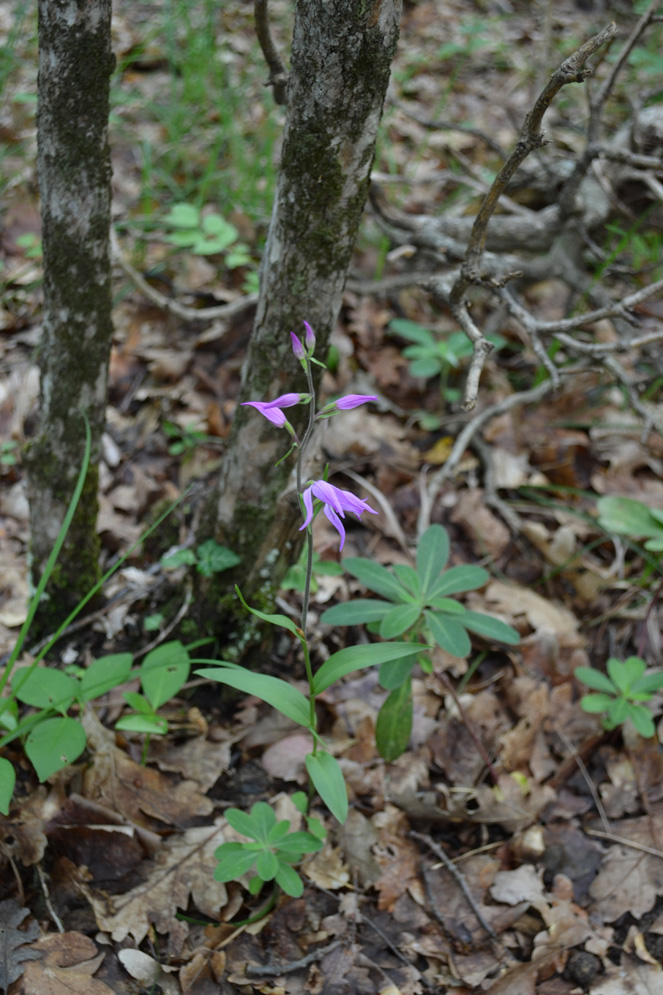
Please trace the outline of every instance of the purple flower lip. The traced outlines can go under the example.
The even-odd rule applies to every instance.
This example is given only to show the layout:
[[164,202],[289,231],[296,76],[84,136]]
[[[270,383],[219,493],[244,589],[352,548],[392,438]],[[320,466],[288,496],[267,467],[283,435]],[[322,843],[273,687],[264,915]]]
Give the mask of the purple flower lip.
[[378,514],[365,501],[357,497],[350,492],[339,488],[323,480],[313,482],[303,493],[302,497],[307,514],[300,531],[309,525],[313,517],[313,498],[315,497],[322,501],[324,506],[323,510],[325,515],[341,536],[340,550],[343,549],[345,538],[345,530],[341,520],[345,515],[346,511],[353,513],[361,520],[361,514],[366,511],[373,514]]
[[352,409],[370,401],[377,401],[378,397],[375,395],[370,395],[350,394],[339,398],[335,403],[335,407],[339,410],[345,410]]
[[304,398],[308,398],[310,395],[303,395],[299,393],[288,393],[278,397],[270,402],[253,401],[251,402],[242,402],[243,406],[251,406],[257,409],[264,417],[277,426],[282,427],[287,421],[286,417],[281,409],[293,406],[299,403]]

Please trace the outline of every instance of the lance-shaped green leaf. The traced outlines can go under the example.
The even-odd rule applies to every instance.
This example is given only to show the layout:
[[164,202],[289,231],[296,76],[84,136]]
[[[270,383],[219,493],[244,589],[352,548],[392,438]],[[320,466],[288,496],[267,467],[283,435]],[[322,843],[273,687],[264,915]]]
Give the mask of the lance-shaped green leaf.
[[370,560],[359,558],[349,557],[342,561],[343,567],[369,589],[392,601],[401,602],[409,600],[409,592],[387,568]]
[[16,777],[13,765],[5,758],[0,758],[0,813],[6,816],[9,814],[9,809],[15,785]]
[[195,671],[198,676],[227,685],[245,693],[253,695],[264,701],[295,722],[310,729],[310,709],[308,700],[300,691],[281,679],[268,675],[257,674],[246,670],[221,666]]
[[347,788],[340,768],[335,758],[327,752],[321,751],[316,754],[308,754],[305,759],[306,768],[313,784],[320,797],[329,810],[342,825],[346,821],[348,809]]
[[392,762],[404,753],[407,748],[412,730],[413,717],[411,679],[408,678],[405,682],[391,692],[382,706],[378,715],[376,726],[376,744],[381,756],[388,762]]
[[431,589],[428,593],[429,600],[450,594],[464,592],[477,589],[485,585],[490,578],[489,573],[482,568],[472,565],[462,565],[451,568],[443,573],[433,584]]
[[466,628],[486,638],[491,639],[511,645],[519,644],[520,638],[519,633],[513,628],[502,621],[486,614],[470,611],[466,611],[460,620]]
[[425,611],[425,618],[431,634],[436,643],[447,652],[453,656],[463,658],[467,656],[471,649],[471,643],[467,632],[461,623],[447,614]]
[[607,675],[593,668],[584,666],[575,668],[574,673],[577,679],[587,686],[601,692],[614,696],[617,691],[613,683]]
[[313,687],[314,694],[318,695],[329,687],[341,677],[358,670],[389,661],[415,655],[419,652],[429,648],[426,644],[402,642],[396,643],[377,643],[348,647],[333,654],[322,665],[314,676]]
[[321,621],[326,624],[341,625],[356,625],[379,621],[392,609],[392,603],[373,599],[358,599],[335,605],[322,614]]
[[655,513],[645,505],[635,499],[619,497],[605,497],[598,500],[597,507],[599,514],[599,523],[607,532],[647,537],[660,537],[663,529],[663,524],[660,519],[660,512]]
[[445,529],[439,525],[431,525],[423,534],[418,544],[416,561],[418,574],[421,582],[422,589],[425,596],[432,589],[433,583],[448,562],[450,547],[448,535]]
[[384,639],[391,639],[400,636],[412,627],[420,616],[421,610],[420,605],[399,605],[392,608],[383,618],[380,627],[380,636]]
[[298,627],[292,619],[282,614],[267,614],[250,607],[242,596],[240,589],[236,585],[235,589],[241,601],[245,608],[257,617],[264,621],[279,627],[283,627],[289,631],[299,639],[303,643],[305,639],[300,627]]

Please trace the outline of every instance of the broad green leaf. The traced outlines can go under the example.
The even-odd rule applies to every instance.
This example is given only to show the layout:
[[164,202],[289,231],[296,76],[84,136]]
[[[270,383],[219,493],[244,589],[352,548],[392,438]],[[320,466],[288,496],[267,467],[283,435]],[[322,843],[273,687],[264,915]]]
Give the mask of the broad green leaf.
[[173,206],[163,220],[169,227],[186,228],[197,228],[200,224],[200,211],[196,206],[186,203],[181,203]]
[[446,614],[459,615],[464,615],[466,612],[466,607],[456,600],[451,598],[443,597],[436,597],[428,600],[427,605],[437,611],[441,611]]
[[166,569],[173,569],[181,565],[194,565],[197,561],[196,553],[189,548],[179,550],[172,554],[162,558],[162,566]]
[[419,324],[408,319],[395,318],[389,324],[389,328],[392,333],[395,333],[408,340],[434,349],[436,341],[430,330]]
[[423,595],[427,596],[435,581],[448,562],[450,547],[448,532],[440,525],[431,525],[423,534],[418,544],[416,560],[417,564],[417,572],[420,578]]
[[[440,359],[433,357],[424,357],[420,358],[413,358],[409,367],[410,374],[414,377],[419,377],[427,379],[437,375],[441,370],[443,365]],[[409,347],[404,350],[404,355],[412,356],[417,347]]]
[[644,545],[647,550],[656,552],[663,551],[663,536],[660,538],[653,538],[646,541]]
[[482,568],[472,565],[460,565],[446,570],[434,583],[429,593],[429,599],[455,593],[459,593],[477,589],[484,586],[490,580],[490,574]]
[[279,862],[273,852],[269,850],[263,850],[258,855],[256,862],[256,872],[263,881],[269,881],[274,879],[278,870]]
[[304,887],[301,878],[293,868],[280,861],[275,880],[284,893],[294,898],[300,897],[303,893]]
[[321,751],[316,754],[308,754],[305,759],[306,767],[310,778],[316,790],[323,802],[338,821],[343,825],[347,817],[348,807],[347,790],[341,770],[335,758],[329,753]]
[[639,660],[639,665],[634,668],[627,661],[623,662],[611,657],[607,660],[606,668],[609,676],[616,688],[623,693],[628,692],[631,682],[631,674],[636,679],[642,676],[646,667],[644,661]]
[[649,698],[653,692],[657,691],[663,687],[663,673],[659,672],[646,675],[634,682],[631,686],[630,693],[632,697],[638,694],[646,694]]
[[404,602],[406,593],[399,581],[387,568],[368,559],[353,557],[342,560],[343,567],[366,587],[371,590],[392,601],[399,603]]
[[447,614],[425,611],[425,619],[433,638],[440,647],[453,656],[464,658],[470,653],[471,643],[468,634],[462,624]]
[[406,751],[412,730],[413,717],[411,680],[409,678],[399,687],[391,691],[381,708],[377,718],[375,734],[377,747],[380,754],[387,762],[392,762]]
[[216,881],[223,883],[236,880],[251,869],[257,858],[257,851],[249,851],[240,843],[231,843],[221,844],[215,852],[215,856],[218,861],[213,876]]
[[608,707],[608,717],[613,727],[620,725],[625,721],[628,716],[629,708],[629,704],[624,698],[621,697],[613,699]]
[[295,722],[310,729],[310,709],[308,700],[300,691],[281,679],[268,675],[257,674],[243,669],[232,669],[225,667],[198,669],[195,674],[206,679],[221,683],[261,699]]
[[172,641],[158,646],[147,655],[140,668],[139,675],[142,689],[155,711],[178,693],[189,678],[190,660],[187,651],[179,641]]
[[12,677],[12,688],[23,679],[16,696],[23,703],[39,709],[53,709],[65,713],[75,698],[76,682],[61,671],[50,668],[36,667],[28,674],[30,667],[16,668]]
[[400,605],[393,608],[383,617],[380,627],[380,636],[384,639],[391,639],[399,636],[411,628],[420,616],[421,612],[420,605]]
[[519,633],[513,628],[502,621],[486,614],[466,611],[462,617],[462,625],[485,638],[494,640],[511,645],[517,645],[520,641]]
[[394,564],[392,569],[401,584],[412,597],[419,599],[421,595],[421,581],[416,571],[410,565],[404,564]]
[[0,758],[0,811],[3,815],[8,816],[16,779],[15,771],[12,764],[5,758]]
[[210,577],[215,573],[219,573],[239,564],[241,560],[234,552],[210,539],[197,547],[197,571],[205,577]]
[[166,236],[165,241],[180,248],[188,248],[196,245],[200,239],[200,233],[193,229],[174,232]]
[[125,692],[123,696],[127,703],[136,711],[141,714],[148,715],[154,714],[154,711],[148,700],[142,695],[136,692]]
[[602,693],[596,693],[583,696],[580,702],[582,709],[589,713],[600,713],[608,710],[615,700],[614,695],[610,695]]
[[316,696],[333,684],[338,679],[352,672],[371,666],[384,663],[388,661],[416,655],[419,651],[428,649],[427,644],[402,642],[394,643],[377,643],[348,647],[333,654],[322,665],[314,676],[313,689]]
[[651,512],[648,507],[635,499],[618,497],[606,497],[598,499],[597,508],[599,514],[599,524],[609,533],[623,534],[655,538],[661,537],[663,526]]
[[226,819],[231,827],[237,832],[252,839],[257,839],[260,830],[258,825],[254,822],[253,813],[249,814],[239,809],[233,807],[226,810],[224,814]]
[[270,832],[276,825],[276,818],[273,810],[269,804],[265,802],[258,802],[253,805],[251,812],[251,818],[257,832],[255,838],[261,842],[266,843]]
[[35,726],[28,736],[25,743],[25,752],[36,770],[39,780],[43,782],[53,774],[67,766],[78,758],[86,746],[85,732],[79,722],[70,718],[52,718],[44,721]]
[[116,722],[115,728],[119,730],[149,735],[165,735],[168,731],[168,722],[155,714],[148,715],[144,714],[126,715]]
[[615,695],[616,689],[609,677],[601,672],[590,667],[582,667],[575,668],[574,673],[575,677],[581,682],[592,689],[603,692],[613,696]]
[[646,738],[652,737],[656,731],[654,722],[651,714],[645,706],[639,705],[630,705],[628,717],[639,734]]
[[280,821],[269,830],[267,838],[267,841],[270,846],[277,846],[284,836],[288,834],[290,827],[290,823],[288,819]]
[[92,700],[128,681],[133,659],[131,653],[120,653],[103,657],[93,661],[80,678],[80,698],[85,702]]
[[358,599],[335,605],[324,612],[320,619],[324,624],[345,625],[358,625],[381,620],[392,608],[392,603],[373,599]]
[[380,686],[386,690],[392,690],[401,686],[410,676],[416,661],[414,657],[407,658],[383,663],[380,668],[379,679]]
[[279,853],[287,854],[289,858],[294,855],[315,852],[320,850],[323,845],[323,840],[315,836],[309,832],[301,831],[290,833],[278,844]]
[[293,620],[286,616],[281,614],[266,614],[250,607],[244,599],[239,588],[235,585],[235,589],[244,607],[258,618],[269,623],[286,629],[296,636],[302,643],[306,640],[300,628],[295,624]]

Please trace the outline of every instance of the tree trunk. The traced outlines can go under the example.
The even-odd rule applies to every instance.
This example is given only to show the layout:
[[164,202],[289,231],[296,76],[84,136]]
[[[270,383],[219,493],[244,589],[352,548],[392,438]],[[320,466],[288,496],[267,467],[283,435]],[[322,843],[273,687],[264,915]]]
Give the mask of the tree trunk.
[[43,234],[44,295],[43,332],[40,355],[41,381],[39,428],[27,454],[31,521],[32,567],[36,579],[40,576],[59,531],[83,460],[85,431],[81,410],[88,415],[92,437],[92,457],[81,500],[39,613],[39,624],[44,630],[62,621],[67,611],[89,591],[99,576],[99,545],[96,530],[99,445],[105,418],[108,365],[112,333],[109,246],[111,159],[108,142],[109,86],[114,63],[110,45],[111,0],[39,0],[38,165]]
[[[367,193],[377,134],[398,35],[402,0],[297,0],[288,91],[288,109],[276,197],[262,265],[258,310],[243,372],[240,401],[266,399],[294,390],[307,390],[302,371],[291,350],[290,331],[302,334],[304,318],[313,326],[317,339],[316,355],[323,359],[341,304],[343,287]],[[296,553],[297,528],[301,517],[291,480],[292,460],[274,467],[290,444],[287,435],[252,410],[238,406],[228,449],[215,489],[202,518],[199,535],[229,546],[243,558],[233,577],[257,606],[271,605],[273,594]],[[198,616],[211,631],[226,626],[234,613],[235,595],[228,595],[227,575],[199,593]],[[296,429],[298,408],[287,412]]]

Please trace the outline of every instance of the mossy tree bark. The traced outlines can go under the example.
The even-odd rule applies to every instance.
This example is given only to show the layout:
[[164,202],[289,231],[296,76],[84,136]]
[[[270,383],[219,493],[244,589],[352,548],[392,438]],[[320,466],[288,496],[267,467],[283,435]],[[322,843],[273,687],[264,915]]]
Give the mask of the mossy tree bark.
[[[277,191],[261,272],[260,299],[243,375],[240,401],[272,398],[288,391],[307,390],[303,373],[292,353],[289,332],[303,333],[302,319],[309,321],[317,336],[316,356],[323,358],[341,305],[343,287],[367,193],[377,134],[398,35],[402,0],[297,0],[287,98],[287,115]],[[242,557],[242,565],[233,573],[246,596],[262,607],[267,605],[295,554],[300,516],[292,479],[292,459],[274,467],[289,445],[288,436],[254,412],[238,406],[229,445],[214,492],[202,517],[199,535],[228,545]],[[197,611],[209,630],[227,628],[237,599],[228,593],[228,575],[200,592]],[[288,416],[297,429],[297,409],[289,409]]]
[[99,576],[99,547],[96,529],[97,512],[98,454],[105,417],[108,365],[112,333],[109,241],[111,168],[108,140],[109,88],[114,63],[110,43],[111,0],[39,0],[38,166],[42,221],[44,273],[43,332],[40,351],[41,385],[39,427],[27,454],[31,528],[32,567],[36,580],[41,574],[59,531],[83,461],[85,432],[81,409],[88,415],[92,437],[92,458],[82,497],[38,615],[38,626],[44,630],[62,621],[69,609],[89,591]]

